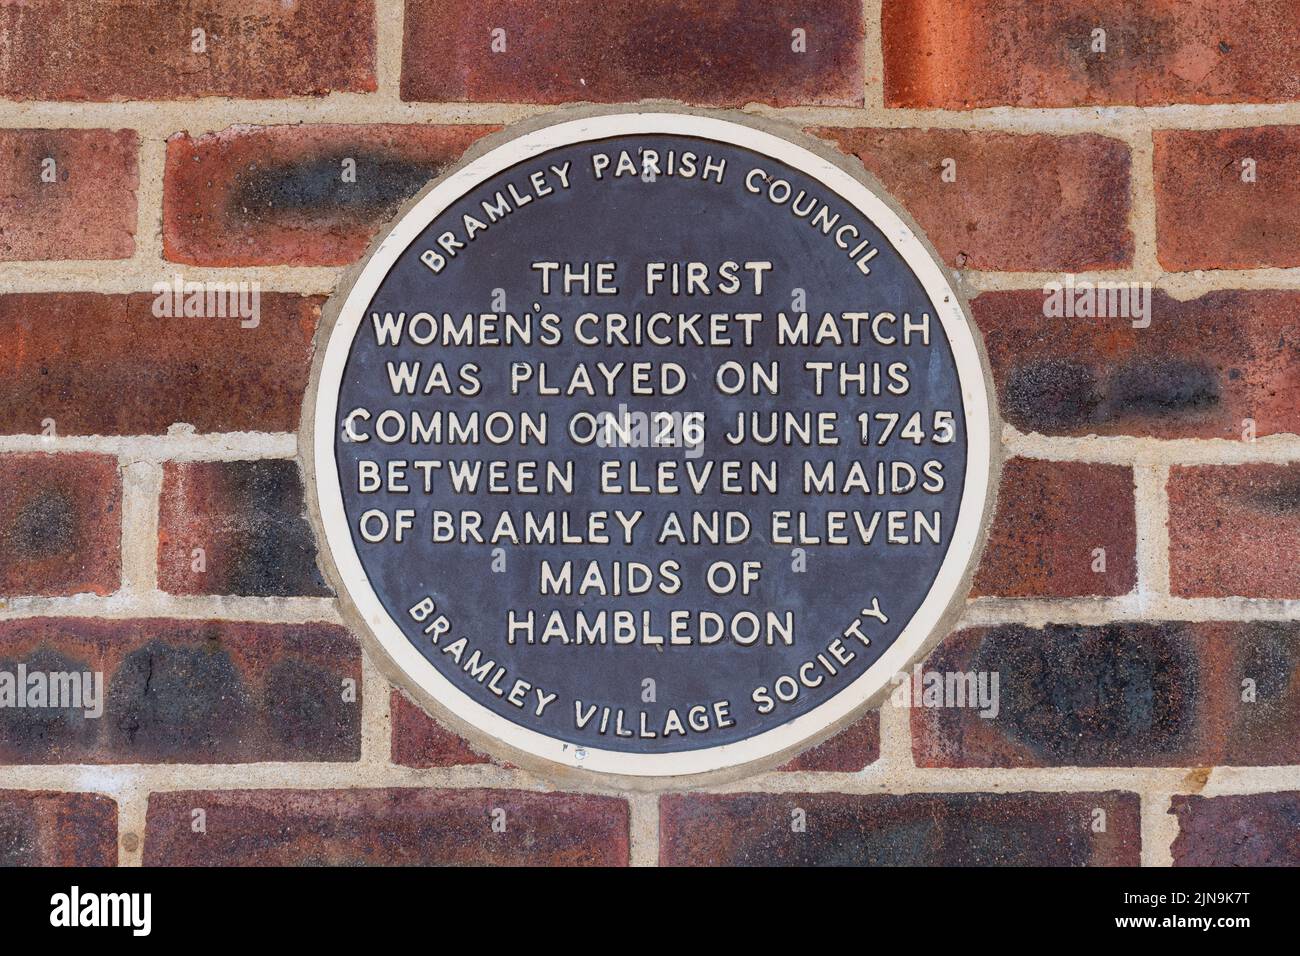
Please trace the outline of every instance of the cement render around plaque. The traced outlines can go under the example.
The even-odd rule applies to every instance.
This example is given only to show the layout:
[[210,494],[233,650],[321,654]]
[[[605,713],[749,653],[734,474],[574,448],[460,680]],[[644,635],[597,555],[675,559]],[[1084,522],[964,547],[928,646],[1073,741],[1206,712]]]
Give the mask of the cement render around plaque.
[[[869,600],[873,592],[883,595],[907,593],[906,614],[892,616],[890,630],[873,636],[872,657],[859,659],[868,662],[877,669],[863,668],[868,676],[881,675],[864,694],[861,682],[841,689],[834,695],[824,695],[820,699],[811,695],[799,702],[801,706],[796,710],[778,709],[773,720],[756,726],[752,723],[738,728],[727,738],[703,736],[674,751],[670,751],[661,741],[648,747],[653,759],[647,761],[624,745],[605,748],[593,747],[590,741],[565,730],[562,720],[553,727],[539,728],[554,746],[540,745],[527,735],[512,734],[509,727],[510,715],[501,709],[481,708],[485,711],[493,710],[498,720],[482,720],[483,714],[463,706],[463,701],[456,702],[459,706],[449,706],[446,687],[441,687],[421,676],[411,672],[420,665],[403,652],[403,647],[394,644],[391,629],[386,640],[380,633],[393,626],[392,620],[385,622],[384,617],[404,621],[403,606],[419,593],[432,594],[452,603],[446,609],[454,617],[458,614],[457,598],[465,594],[477,595],[466,610],[459,613],[462,618],[473,613],[475,608],[497,610],[507,604],[515,606],[526,601],[528,582],[523,575],[514,579],[510,573],[503,575],[491,574],[487,569],[490,547],[476,545],[483,553],[476,559],[472,570],[462,565],[458,568],[446,568],[448,561],[432,567],[432,573],[424,575],[410,575],[406,573],[411,564],[399,547],[389,546],[393,553],[381,558],[375,566],[367,566],[365,572],[382,596],[376,606],[375,601],[364,607],[358,606],[348,582],[348,576],[341,571],[331,539],[332,531],[337,541],[337,528],[330,528],[322,514],[321,492],[318,480],[318,469],[324,449],[317,433],[317,412],[320,402],[318,391],[330,337],[343,312],[347,300],[376,256],[394,258],[391,244],[396,226],[382,232],[365,259],[354,268],[340,285],[340,292],[331,299],[318,330],[311,388],[304,406],[300,443],[309,485],[314,491],[309,497],[311,517],[321,543],[321,564],[328,578],[337,588],[345,618],[353,627],[366,636],[371,647],[378,647],[382,652],[379,656],[382,668],[392,680],[410,690],[413,695],[453,729],[468,739],[518,765],[535,768],[544,773],[569,777],[575,773],[588,780],[592,779],[591,770],[599,772],[595,778],[602,785],[639,787],[671,785],[675,782],[695,784],[730,779],[762,768],[779,764],[797,752],[812,746],[832,735],[878,702],[889,690],[888,678],[921,655],[947,632],[960,612],[973,570],[982,548],[989,520],[992,514],[1000,462],[999,443],[995,440],[999,430],[987,364],[977,330],[970,324],[964,303],[957,294],[931,246],[924,239],[917,228],[855,160],[783,124],[759,120],[749,115],[690,110],[676,105],[642,104],[637,106],[580,108],[553,113],[517,124],[477,144],[458,165],[412,200],[393,221],[399,223],[432,192],[499,147],[535,132],[575,121],[600,117],[670,113],[677,117],[700,117],[727,121],[743,128],[773,135],[813,154],[815,158],[848,175],[865,187],[902,221],[903,227],[911,229],[911,238],[917,247],[913,252],[929,257],[929,266],[939,275],[944,295],[952,297],[949,316],[965,325],[975,352],[976,365],[980,373],[980,393],[975,396],[974,423],[975,430],[973,434],[962,428],[966,451],[982,448],[987,460],[987,469],[980,469],[982,476],[978,490],[982,492],[983,506],[975,509],[978,513],[965,516],[965,527],[974,530],[964,536],[960,552],[954,552],[959,559],[955,586],[937,611],[933,623],[925,627],[925,634],[909,633],[906,649],[898,641],[900,625],[911,622],[916,606],[929,597],[929,582],[923,589],[917,585],[917,574],[934,573],[936,561],[889,562],[889,567],[879,569],[882,573],[874,588],[850,576],[853,572],[851,555],[846,555],[845,563],[831,573],[827,573],[824,549],[812,557],[808,574],[793,580],[802,593],[796,602],[797,607],[810,612],[817,633],[837,633],[849,616],[854,615],[859,604]],[[764,236],[749,236],[746,241],[752,240],[757,248],[752,254],[747,246],[742,254],[739,246],[729,245],[718,253],[709,255],[709,244],[705,241],[715,228],[724,229],[729,225],[725,222],[710,222],[702,229],[683,234],[688,240],[695,235],[700,241],[699,248],[677,248],[655,250],[653,256],[643,249],[641,257],[669,260],[739,258],[770,258],[779,263],[786,259],[802,270],[799,281],[781,281],[781,285],[801,286],[809,290],[808,312],[851,310],[856,304],[851,301],[824,301],[818,290],[826,287],[827,282],[840,281],[842,292],[845,270],[856,276],[852,261],[832,254],[840,252],[832,246],[828,249],[814,241],[818,239],[829,242],[804,221],[791,216],[786,208],[772,207],[759,213],[774,223],[788,222],[785,230]],[[688,688],[685,692],[672,691],[672,700],[660,696],[661,707],[679,703],[689,707],[692,693],[705,699],[727,696],[742,707],[748,704],[748,694],[741,691],[766,676],[768,683],[778,673],[784,673],[780,663],[774,663],[755,649],[726,648],[722,647],[687,649],[690,654],[721,652],[714,660],[727,656],[725,670],[732,680],[725,690],[714,692],[718,685],[709,683],[689,659],[683,661],[684,667],[679,669],[665,668],[660,659],[673,653],[671,649],[666,653],[643,647],[633,649],[607,648],[603,650],[621,654],[628,650],[625,661],[614,661],[614,667],[595,674],[590,669],[577,676],[590,683],[574,683],[564,688],[566,693],[576,687],[580,694],[583,687],[595,688],[598,693],[609,693],[618,682],[636,678],[634,685],[639,688],[640,676],[653,676],[661,688],[680,682],[678,686]],[[529,311],[536,298],[521,288],[513,289],[500,277],[509,276],[531,278],[527,271],[527,264],[535,255],[537,243],[551,243],[541,249],[545,254],[536,258],[554,258],[563,261],[565,250],[555,253],[556,232],[563,228],[563,219],[553,225],[548,217],[534,215],[531,220],[521,216],[514,222],[505,219],[497,229],[502,239],[492,253],[510,264],[506,267],[492,270],[487,280],[488,289],[468,287],[447,297],[447,308],[452,311],[467,311],[472,306],[475,311],[488,311],[477,305],[486,301],[489,288],[505,286],[509,305],[527,300],[522,308],[516,307],[508,311]],[[618,249],[619,242],[636,236],[628,233],[649,232],[655,228],[671,230],[674,206],[651,203],[639,209],[629,208],[630,216],[624,215],[607,234],[589,233],[575,239],[588,239],[590,258],[596,259],[606,254],[614,258],[626,257],[635,246],[632,241]],[[524,668],[541,668],[530,673],[546,672],[546,678],[535,681],[545,686],[549,682],[557,687],[567,679],[562,667],[557,670],[556,663],[570,659],[575,652],[581,654],[597,649],[587,648],[577,651],[567,648],[533,648],[531,657],[526,653],[520,657]],[[885,273],[894,290],[884,297],[891,305],[898,303],[894,295],[913,297],[908,301],[925,303],[926,294],[915,274],[899,259],[897,274]],[[635,311],[642,303],[630,302],[625,290],[617,297],[606,303],[593,302],[579,303],[557,301],[550,304],[567,317],[583,311],[589,304],[595,310],[602,306],[628,312]],[[958,386],[954,375],[945,382],[940,372],[944,369],[936,369],[933,377],[940,387],[926,393],[926,408],[947,407],[961,407],[961,401],[953,398],[952,389]],[[699,353],[692,357],[674,349],[672,354],[659,354],[653,351],[645,355],[646,360],[681,360],[694,373],[699,373],[706,359],[717,361],[736,356],[728,355],[707,356]],[[576,138],[566,144],[560,143],[549,145],[541,154],[528,157],[530,169],[537,162],[551,160],[551,150],[569,154],[563,157],[574,159],[587,143],[586,139]],[[415,261],[417,271],[410,269],[402,272],[403,259],[399,254],[396,266],[385,267],[385,274],[399,285],[410,282],[425,269]],[[487,182],[483,181],[462,191],[450,202],[447,209],[459,212],[458,207],[478,191],[493,192],[482,188]],[[972,489],[963,482],[962,495],[956,495],[957,482],[950,479],[943,507],[951,509],[961,496],[970,497]],[[725,153],[734,157],[744,153],[744,147],[729,146],[721,140],[699,146],[701,153],[711,145],[716,153]],[[953,358],[944,340],[941,348],[931,348],[931,356],[952,369]],[[578,402],[569,407],[564,400],[547,399],[544,408],[560,415],[583,403]],[[716,306],[731,312],[745,311],[748,307],[768,304],[756,302],[729,301]],[[961,519],[947,522],[940,558],[945,558],[954,536],[953,529]],[[467,249],[468,256],[482,256],[491,237],[490,231]],[[408,306],[419,300],[420,307],[429,307],[428,299],[417,300],[412,298],[409,287],[391,300]],[[796,662],[810,656],[810,643],[805,637],[789,658]],[[774,568],[785,558],[787,568],[789,549],[777,549],[775,556],[761,555],[766,567],[770,561]],[[516,570],[533,570],[534,561],[521,560],[520,548],[510,555]],[[783,507],[797,509],[801,504],[797,490],[792,493],[782,491]],[[618,704],[634,711],[639,700],[628,692]],[[798,176],[808,176],[795,168],[780,170],[798,187]],[[785,244],[802,242],[807,246],[801,253],[792,256]],[[782,399],[793,408],[802,404],[783,387]],[[638,556],[653,563],[661,555],[635,555],[635,548],[619,557],[628,558]],[[835,711],[829,718],[810,721],[809,717],[817,718],[828,711],[828,698],[836,703]],[[500,395],[499,387],[490,387],[485,390],[489,408],[493,398]],[[735,402],[729,409],[724,401],[720,407],[705,409],[714,412],[735,411]],[[827,277],[824,268],[831,265],[838,266],[839,275]],[[596,407],[615,406],[619,399],[610,399],[601,404],[598,399],[593,403]],[[844,400],[821,399],[812,403],[824,407]],[[760,749],[749,746],[755,738],[766,737]],[[941,303],[935,301],[931,312],[938,320]],[[622,144],[608,142],[603,145],[612,153]],[[677,507],[693,507],[696,502],[673,502]],[[613,449],[600,449],[595,457],[608,456]],[[437,655],[436,649],[432,654],[420,654],[425,663]],[[881,257],[873,263],[873,267],[882,267],[885,255],[883,251]],[[411,243],[410,238],[403,238],[400,243],[405,251]],[[581,356],[592,361],[605,357],[598,354]],[[511,164],[497,176],[509,178]],[[418,636],[418,630],[406,628],[407,637]],[[812,629],[812,625],[801,625],[800,633],[805,634]],[[759,157],[771,166],[779,161],[766,157]],[[630,276],[621,274],[620,279],[624,285],[629,284]],[[636,500],[626,504],[630,507],[646,507]],[[553,363],[557,356],[549,353],[542,357]],[[693,758],[685,761],[677,759],[684,754],[694,754]],[[398,449],[389,447],[385,456],[392,457]],[[743,170],[728,170],[730,176],[740,176]],[[627,193],[634,207],[637,198],[634,192]],[[403,254],[413,260],[418,251],[408,251]],[[584,558],[586,554],[578,553],[561,557]],[[834,594],[834,600],[824,600],[827,590]],[[642,142],[646,134],[636,134],[631,137]],[[385,287],[380,293],[380,297],[393,294]],[[496,407],[510,407],[509,402],[496,402]],[[707,457],[727,457],[717,455],[710,447]],[[847,360],[849,356],[841,353],[833,358]],[[803,456],[796,454],[788,458],[790,463]],[[774,311],[781,306],[768,305],[766,311]],[[376,305],[382,312],[385,303],[377,300]],[[349,398],[347,404],[357,404],[361,400]],[[473,691],[472,685],[462,684],[462,689]],[[367,357],[360,356],[360,366],[364,367]],[[816,636],[814,646],[819,647],[823,642]],[[874,356],[859,356],[861,360],[870,361]],[[367,295],[363,309],[369,305],[371,297]],[[602,677],[605,681],[604,691],[599,690]],[[792,723],[800,725],[797,731],[791,731]],[[895,596],[892,607],[901,606]],[[968,392],[972,383],[963,380]],[[336,448],[346,454],[345,446],[340,445]],[[485,584],[490,588],[486,594],[481,591]],[[648,134],[662,139],[666,134]],[[427,247],[427,243],[416,243],[421,249]],[[936,322],[935,327],[947,327],[944,323]],[[813,258],[820,249],[824,254],[817,258]],[[973,417],[968,406],[966,418]],[[725,508],[728,502],[722,501],[718,505]],[[973,397],[968,394],[966,398],[969,405]],[[822,191],[829,194],[830,190],[823,186]],[[509,355],[499,361],[508,362]],[[648,404],[653,407],[655,400],[651,399]],[[846,446],[850,452],[856,446]],[[491,655],[502,661],[501,655]],[[543,659],[541,665],[536,661],[539,657]],[[917,374],[914,368],[913,373],[915,383]],[[500,448],[491,453],[497,456]],[[883,238],[892,241],[893,237],[876,237]],[[432,228],[432,219],[426,226]],[[579,476],[585,469],[579,467]],[[733,702],[733,711],[739,709]],[[507,583],[504,589],[501,578]],[[698,179],[693,184],[699,188]],[[936,284],[930,280],[931,289]],[[349,384],[344,381],[344,391]],[[611,753],[613,758],[604,760]],[[349,520],[355,516],[349,512]],[[662,217],[656,222],[655,215]],[[887,648],[893,653],[885,654]],[[619,507],[617,502],[611,506]],[[883,656],[884,666],[880,663]]]

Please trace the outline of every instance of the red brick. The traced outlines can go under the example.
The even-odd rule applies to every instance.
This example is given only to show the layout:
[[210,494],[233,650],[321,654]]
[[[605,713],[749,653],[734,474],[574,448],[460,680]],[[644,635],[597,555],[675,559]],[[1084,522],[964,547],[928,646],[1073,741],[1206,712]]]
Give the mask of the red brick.
[[[0,130],[0,261],[127,259],[133,255],[137,216],[136,208],[138,137],[133,130]],[[7,9],[0,7],[0,21]],[[47,172],[55,181],[45,182]]]
[[[1300,159],[1300,126],[1273,126],[1265,128],[1193,131],[1156,131],[1154,157],[1158,256],[1162,266],[1171,271],[1298,266],[1300,262]],[[1243,159],[1255,160],[1255,182],[1243,182]]]
[[1129,435],[1141,437],[1241,439],[1244,419],[1253,419],[1258,436],[1300,431],[1300,294],[1288,291],[1224,291],[1181,302],[1158,290],[1152,294],[1149,328],[1132,328],[1132,318],[1046,318],[1043,312],[1045,297],[1041,290],[983,293],[972,302],[973,315],[984,337],[1004,419],[1022,431],[1056,435]]
[[0,339],[8,344],[0,358],[0,434],[41,434],[44,420],[53,418],[58,435],[164,434],[173,423],[189,423],[199,432],[259,431],[296,432],[310,366],[311,344],[323,299],[270,292],[260,294],[260,321],[256,327],[242,328],[240,318],[160,318],[153,316],[154,294],[40,293],[0,295]]
[[[498,790],[357,789],[296,791],[290,790],[208,791],[156,793],[149,795],[144,865],[263,866],[335,865],[477,865],[512,866],[627,865],[629,858],[629,813],[623,799],[592,795]],[[205,810],[206,833],[192,831],[192,810]],[[494,811],[504,811],[505,832],[493,831]]]
[[[319,125],[315,126],[235,127],[196,138],[181,132],[168,139],[164,191],[163,233],[165,256],[174,262],[208,265],[333,265],[350,263],[361,256],[380,227],[393,217],[399,206],[460,157],[471,143],[498,127],[484,126]],[[355,161],[356,182],[344,182],[344,159]]]
[[879,730],[879,711],[871,711],[819,745],[804,751],[778,769],[782,771],[793,772],[803,771],[856,773],[878,760],[880,753]]
[[23,866],[103,867],[117,865],[117,805],[112,799],[98,794],[37,791],[0,791],[0,867]]
[[1178,817],[1179,833],[1172,845],[1174,866],[1300,866],[1300,791],[1211,797],[1174,795],[1170,812]]
[[[257,98],[376,90],[374,4],[365,0],[193,0],[181,3],[158,0],[27,0],[0,6],[0,34],[6,39],[6,56],[0,66],[0,95],[21,100],[51,99],[104,101],[222,96]],[[193,52],[195,28],[206,31],[206,50]]]
[[[314,536],[307,519],[302,480],[295,460],[261,460],[257,461],[172,462],[165,464],[160,504],[159,543],[159,588],[174,594],[228,594],[254,596],[331,595],[317,567]],[[202,549],[201,561],[195,558],[196,549]]]
[[[33,618],[0,622],[0,669],[15,673],[22,663],[29,672],[102,673],[102,716],[87,716],[85,708],[19,707],[0,709],[0,764],[123,763],[236,763],[270,761],[355,761],[360,753],[360,649],[355,639],[344,629],[328,624],[294,625],[140,619],[120,620]],[[354,681],[356,701],[344,700],[344,681]]]
[[[1017,597],[1059,597],[1127,594],[1136,586],[1136,535],[1133,472],[1126,466],[1014,458],[1003,467],[995,519],[973,585],[972,594]],[[1095,571],[1093,550],[1104,549],[1105,571]]]
[[[617,102],[662,97],[702,104],[739,106],[752,101],[778,105],[860,105],[863,101],[863,11],[858,0],[769,0],[760,7],[738,0],[707,3],[696,0],[531,0],[506,6],[481,0],[406,0],[401,91],[403,100],[553,103],[573,101]],[[491,52],[495,29],[505,30],[506,51]],[[794,29],[805,30],[806,52],[794,53]]]
[[0,457],[0,551],[0,596],[46,596],[82,593],[110,594],[119,588],[121,564],[121,478],[115,458],[90,454],[14,454]]
[[1171,592],[1182,597],[1241,596],[1263,598],[1300,598],[1300,465],[1258,465],[1173,467],[1168,481]]
[[[1280,765],[1300,762],[1300,742],[1293,731],[1300,719],[1300,625],[1293,623],[1143,623],[1115,623],[1097,627],[1050,625],[1040,630],[1015,625],[962,631],[948,637],[922,666],[922,672],[998,674],[997,714],[986,719],[971,707],[914,706],[911,717],[916,763],[924,767],[1159,766],[1187,767]],[[1246,685],[1254,688],[1254,700],[1243,699]]]
[[[957,268],[1019,271],[1112,269],[1131,264],[1134,240],[1128,226],[1130,152],[1121,141],[1093,134],[1063,136],[941,129],[815,129],[810,132],[834,141],[844,151],[854,154],[911,213],[946,262]],[[946,182],[941,179],[946,158],[955,161],[956,181]]]
[[[831,793],[743,794],[674,794],[660,798],[660,864],[665,866],[808,865],[914,865],[939,866],[1047,865],[1058,866],[1137,865],[1140,855],[1139,799],[1135,793],[963,793],[888,795],[855,795]],[[1106,811],[1105,832],[1092,830],[1097,808]],[[794,833],[795,810],[803,810],[807,831]]]
[[[1290,0],[1165,0],[1121,5],[1109,0],[971,0],[957,5],[945,0],[883,0],[882,23],[886,105],[901,107],[964,109],[1003,105],[1041,107],[1136,104],[1270,102],[1300,99],[1300,55],[1293,40],[1300,29],[1300,9]],[[1092,52],[1092,30],[1106,30],[1106,52]]]
[[441,726],[420,707],[399,691],[392,690],[390,700],[390,708],[392,729],[391,756],[393,763],[403,766],[424,768],[493,763],[492,758],[473,749],[469,743]]

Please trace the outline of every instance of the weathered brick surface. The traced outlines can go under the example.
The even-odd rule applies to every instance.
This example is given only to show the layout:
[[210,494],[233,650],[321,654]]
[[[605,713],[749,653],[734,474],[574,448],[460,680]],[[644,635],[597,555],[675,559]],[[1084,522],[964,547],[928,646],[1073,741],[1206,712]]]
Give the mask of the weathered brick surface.
[[112,799],[98,794],[0,790],[0,867],[23,866],[115,866],[117,862],[117,805]]
[[[28,0],[0,5],[0,34],[5,37],[6,55],[0,63],[0,95],[18,99],[91,100],[95,101],[210,96],[258,98],[325,93],[331,91],[366,92],[375,90],[375,26],[373,4],[364,0],[300,0],[288,4],[273,0],[188,0],[184,4],[163,0]],[[200,43],[196,42],[195,29],[205,31]]]
[[468,742],[441,726],[420,707],[398,690],[391,692],[390,709],[392,730],[391,757],[395,764],[418,768],[423,768],[492,763],[492,758],[473,749]]
[[[886,101],[891,106],[958,109],[1004,105],[1039,107],[1135,104],[1268,102],[1300,99],[1300,55],[1293,41],[1300,28],[1300,9],[1288,0],[1183,0],[1176,2],[1118,4],[1105,0],[978,0],[957,4],[942,0],[884,0],[882,11]],[[1094,50],[1094,29],[1105,29],[1105,52]]]
[[[21,663],[28,673],[99,672],[103,675],[102,716],[88,715],[85,708],[17,707],[0,709],[0,764],[104,763],[221,763],[293,760],[357,760],[360,746],[360,651],[356,640],[344,629],[327,624],[293,625],[142,619],[33,618],[0,622],[0,669],[16,674]],[[354,681],[356,701],[345,700],[345,681]]]
[[[759,9],[739,0],[708,3],[697,0],[664,0],[649,4],[631,0],[531,0],[507,6],[478,0],[406,0],[401,93],[403,100],[557,103],[569,101],[619,102],[651,98],[677,99],[700,104],[738,106],[755,101],[778,105],[856,105],[863,101],[863,9],[856,0],[769,0]],[[505,51],[491,50],[495,30],[504,30]],[[794,52],[796,28],[804,31],[807,52]]]
[[[0,260],[85,260],[129,258],[133,254],[137,215],[136,207],[138,135],[132,130],[33,129],[29,130],[0,130]],[[0,8],[0,20],[12,8]]]
[[[1272,126],[1252,129],[1156,131],[1154,163],[1157,207],[1157,250],[1161,265],[1171,271],[1300,266],[1300,245],[1295,240],[1300,231],[1300,126]],[[1243,176],[1252,174],[1245,162],[1252,159],[1254,181],[1243,181]]]
[[997,672],[999,683],[997,716],[983,719],[974,708],[913,706],[912,723],[915,762],[924,767],[1147,766],[1279,765],[1300,762],[1300,743],[1293,733],[1300,715],[1300,624],[1260,622],[1256,623],[1119,623],[1096,627],[1053,625],[1040,630],[1013,625],[959,632],[946,638],[923,665],[923,672],[954,673]]
[[1158,290],[1153,293],[1149,328],[1134,328],[1131,318],[1045,318],[1043,312],[1044,294],[1037,290],[980,294],[972,303],[972,312],[985,340],[1004,420],[1023,431],[1055,435],[1128,435],[1163,438],[1242,438],[1244,419],[1253,419],[1257,436],[1300,432],[1300,294],[1288,291],[1222,291],[1181,302]]
[[1300,866],[1300,792],[1287,792],[1211,797],[1174,795],[1170,812],[1178,817],[1179,833],[1172,846],[1174,866]]
[[[1300,436],[1300,290],[1227,270],[1300,269],[1300,128],[1288,111],[1300,103],[1300,6],[1288,0],[880,0],[722,0],[528,0],[507,4],[473,0],[0,0],[0,98],[19,114],[0,131],[0,276],[0,432],[0,492],[0,673],[102,672],[106,686],[101,717],[78,708],[0,706],[0,767],[43,763],[40,786],[92,786],[67,765],[280,763],[283,789],[218,791],[210,772],[180,765],[149,797],[147,826],[119,834],[116,802],[98,794],[0,790],[0,863],[116,864],[119,852],[157,864],[628,864],[632,808],[623,796],[492,789],[517,770],[444,727],[401,689],[389,689],[389,720],[362,728],[361,644],[343,627],[224,621],[251,602],[257,617],[283,617],[291,597],[326,597],[296,461],[264,458],[266,442],[240,433],[296,434],[324,297],[300,296],[282,266],[331,268],[355,263],[402,204],[498,126],[469,125],[479,107],[673,99],[708,106],[774,105],[786,120],[819,135],[862,162],[915,218],[949,266],[987,274],[973,302],[1003,420],[1034,446],[1004,464],[996,517],[972,587],[974,597],[1048,600],[1068,622],[1092,604],[1099,620],[1127,619],[1138,590],[1134,465],[1093,463],[1088,436],[1132,437],[1137,458],[1181,461],[1191,439],[1221,439],[1168,470],[1169,587],[1174,598],[1226,598],[1235,617],[1277,616],[1260,600],[1300,600],[1300,465],[1255,463]],[[1140,797],[1130,792],[1075,793],[1074,768],[1175,767],[1192,794],[1215,767],[1232,768],[1232,791],[1276,787],[1277,768],[1300,766],[1300,622],[1119,621],[1105,625],[991,626],[952,633],[885,707],[906,706],[912,752],[931,793],[664,793],[658,821],[661,863],[1137,864]],[[1176,864],[1300,864],[1300,792],[1174,798]],[[1155,256],[1172,289],[1214,289],[1186,302],[1156,291],[1147,328],[1128,315],[1051,317],[1045,293],[1005,273],[1125,275]],[[825,791],[842,775],[882,772],[879,710],[783,764],[785,787]],[[199,310],[167,316],[173,279],[253,279],[286,291],[258,292],[256,323]],[[154,550],[162,598],[214,620],[131,618],[159,605],[122,592],[124,548]],[[125,464],[139,456],[162,462],[157,541],[123,541],[123,503],[152,493]],[[926,675],[998,675],[996,706],[928,707]],[[72,597],[86,617],[13,619],[15,597]],[[970,111],[960,123],[853,109],[883,89],[885,107]],[[439,767],[485,781],[483,790],[404,788]],[[1029,768],[975,794],[954,768]],[[379,94],[378,24],[403,25],[392,49]],[[1175,110],[1118,110],[1123,128],[1098,125],[1098,109],[1134,104]],[[363,735],[392,766],[368,779]],[[86,453],[85,435],[121,439]],[[1252,116],[1242,104],[1287,103]],[[312,790],[325,772],[343,789]],[[161,242],[161,261],[138,259]]]
[[317,567],[314,537],[306,516],[303,483],[295,460],[260,460],[256,461],[170,462],[164,466],[159,523],[159,588],[175,594],[226,594],[260,596],[331,595]]
[[[686,794],[662,796],[660,803],[660,865],[942,865],[965,866],[1022,865],[1137,865],[1140,854],[1139,799],[1135,793],[968,793],[895,795],[799,794]],[[1106,832],[1093,832],[1095,810],[1106,811]],[[795,810],[803,810],[807,830],[794,833]]]
[[879,711],[870,711],[847,727],[820,744],[804,751],[777,769],[789,772],[801,771],[854,773],[875,762],[880,756],[879,723]]
[[[390,703],[392,732],[391,753],[393,762],[398,765],[421,768],[493,763],[510,766],[474,749],[471,744],[440,725],[419,706],[399,691],[393,690]],[[777,769],[788,772],[801,771],[854,773],[879,759],[879,713],[873,710],[819,745],[805,751]]]
[[[154,793],[149,799],[144,856],[145,865],[537,865],[626,865],[629,857],[629,814],[625,800],[603,796],[499,790],[372,789],[368,790],[268,790]],[[193,833],[191,823],[193,809],[205,810],[206,833]],[[494,816],[505,825],[504,833],[493,830]]]
[[[811,132],[835,142],[843,150],[856,156],[910,212],[949,265],[959,268],[1018,271],[1111,269],[1130,264],[1134,240],[1128,227],[1130,153],[1124,142],[1093,134],[1065,136],[942,129],[853,129],[813,128]],[[956,181],[944,182],[945,160],[954,160]]]
[[1266,598],[1300,598],[1300,466],[1259,464],[1234,466],[1172,467],[1168,481],[1171,591],[1184,597],[1244,596]]
[[391,219],[400,205],[460,157],[471,143],[497,127],[488,126],[315,125],[309,126],[237,127],[197,137],[178,132],[167,141],[163,232],[165,256],[172,261],[205,265],[330,265],[350,263],[363,253],[380,227]]
[[[1021,597],[1062,597],[1092,595],[1121,595],[1130,592],[1136,584],[1136,532],[1132,468],[1124,466],[1014,458],[1004,464],[995,518],[973,585],[973,594]],[[1093,570],[1102,567],[1094,550],[1104,549],[1104,570]]]
[[0,566],[0,597],[65,595],[86,592],[104,595],[116,591],[120,582],[122,481],[115,458],[88,454],[18,454],[0,456]]
[[108,295],[84,292],[0,295],[0,339],[8,344],[0,357],[0,434],[42,434],[44,420],[53,418],[57,435],[164,434],[173,423],[189,423],[199,432],[257,431],[296,432],[310,364],[311,346],[322,299],[283,293],[260,293],[260,320],[256,327],[242,327],[240,318],[161,318],[154,315],[155,294]]

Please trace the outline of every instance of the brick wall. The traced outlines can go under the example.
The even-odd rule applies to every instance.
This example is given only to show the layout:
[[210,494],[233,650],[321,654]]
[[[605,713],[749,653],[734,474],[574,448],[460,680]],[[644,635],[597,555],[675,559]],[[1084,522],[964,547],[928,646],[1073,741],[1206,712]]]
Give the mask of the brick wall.
[[[0,663],[102,669],[108,684],[101,719],[0,709],[0,863],[655,862],[1300,863],[1300,359],[1300,7],[1288,0],[1167,0],[1119,5],[1101,0],[530,0],[505,6],[480,0],[120,0],[31,0],[0,10]],[[959,277],[991,355],[1008,456],[994,528],[963,620],[926,666],[999,671],[1004,709],[998,719],[889,705],[783,768],[702,793],[575,792],[489,757],[445,730],[381,677],[341,620],[316,567],[294,437],[321,303],[394,209],[484,133],[557,104],[646,98],[746,109],[810,129],[860,158],[910,210]],[[1043,285],[1069,273],[1081,280],[1154,283],[1151,321],[1044,318]],[[260,323],[156,317],[150,289],[175,277],[260,283]],[[357,182],[343,189],[336,171],[344,157],[356,161]],[[495,28],[506,30],[506,51],[488,52]],[[792,51],[792,30],[805,30],[807,52]]]

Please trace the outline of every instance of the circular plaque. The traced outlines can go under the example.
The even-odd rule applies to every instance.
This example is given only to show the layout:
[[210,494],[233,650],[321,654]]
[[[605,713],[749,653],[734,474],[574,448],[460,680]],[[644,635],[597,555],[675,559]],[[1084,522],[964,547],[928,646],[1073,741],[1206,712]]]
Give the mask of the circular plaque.
[[377,641],[397,679],[462,731],[509,755],[627,776],[676,776],[780,759],[828,735],[873,702],[947,624],[964,596],[983,533],[993,472],[991,399],[976,333],[929,246],[852,162],[810,141],[802,145],[748,120],[651,110],[592,113],[496,138],[427,190],[389,230],[326,312],[302,432],[323,563],[352,621]]

